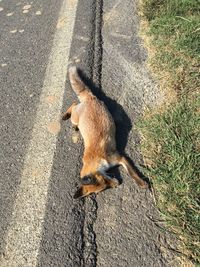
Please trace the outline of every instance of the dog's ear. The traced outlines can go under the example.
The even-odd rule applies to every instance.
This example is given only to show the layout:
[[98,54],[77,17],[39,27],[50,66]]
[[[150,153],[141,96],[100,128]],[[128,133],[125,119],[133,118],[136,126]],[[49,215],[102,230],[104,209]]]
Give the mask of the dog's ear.
[[79,188],[75,193],[74,195],[74,199],[81,198],[79,197],[84,197],[85,193],[84,195],[84,190],[82,186],[80,187]]
[[98,182],[95,176],[91,175],[86,175],[88,176],[83,176],[85,177],[81,178],[81,184],[84,185],[97,185],[98,183]]
[[88,185],[81,185],[74,195],[74,199],[75,199],[87,196],[93,193],[96,193],[103,190],[104,188],[105,190],[105,186],[103,184],[102,186],[97,184],[93,185],[94,184],[90,184]]

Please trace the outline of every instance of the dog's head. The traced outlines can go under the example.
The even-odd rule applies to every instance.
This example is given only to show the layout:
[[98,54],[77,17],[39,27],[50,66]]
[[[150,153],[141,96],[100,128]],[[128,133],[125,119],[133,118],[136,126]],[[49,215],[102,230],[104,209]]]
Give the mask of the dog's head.
[[112,187],[116,187],[118,184],[119,183],[115,180],[117,179],[112,179],[106,175],[99,172],[96,172],[96,173],[85,176],[81,179],[81,185],[74,195],[74,199],[87,196],[93,193],[97,193],[104,190]]

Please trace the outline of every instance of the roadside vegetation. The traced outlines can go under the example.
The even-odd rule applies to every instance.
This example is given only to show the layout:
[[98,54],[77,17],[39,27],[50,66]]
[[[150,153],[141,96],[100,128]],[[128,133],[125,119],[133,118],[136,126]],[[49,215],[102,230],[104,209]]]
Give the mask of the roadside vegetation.
[[141,7],[143,19],[142,28],[143,36],[150,56],[149,61],[150,68],[155,75],[165,93],[165,102],[162,107],[149,111],[138,124],[142,142],[142,150],[144,157],[146,174],[152,179],[156,194],[158,207],[165,219],[168,226],[180,239],[184,245],[180,248],[180,252],[199,267],[200,265],[200,178],[199,174],[200,164],[200,99],[199,95],[200,91],[200,0],[142,0]]

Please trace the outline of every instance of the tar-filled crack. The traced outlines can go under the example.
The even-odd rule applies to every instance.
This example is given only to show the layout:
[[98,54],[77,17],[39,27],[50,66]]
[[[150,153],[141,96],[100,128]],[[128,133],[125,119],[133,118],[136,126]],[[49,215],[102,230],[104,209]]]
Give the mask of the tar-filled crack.
[[89,197],[86,199],[85,200],[85,211],[84,230],[84,265],[82,266],[87,267],[94,267],[96,266],[97,252],[96,235],[94,230],[93,227],[97,217],[97,211],[98,207],[95,194],[94,196]]
[[[101,82],[102,60],[102,33],[101,35],[102,27],[103,1],[103,0],[93,0],[93,6],[94,10],[92,20],[93,25],[90,43],[90,48],[93,52],[93,56],[90,60],[89,64],[91,67],[90,73],[90,77],[97,88],[101,89]],[[83,266],[86,267],[95,267],[97,263],[97,252],[96,235],[94,229],[94,224],[97,218],[97,214],[98,206],[95,194],[92,196],[85,199],[85,214],[83,231],[83,257],[84,255]]]
[[[84,199],[81,199],[76,207],[74,207],[74,213],[77,213],[77,209],[79,212],[79,216],[77,216],[77,218],[82,219],[83,223],[81,223],[81,232],[80,241],[81,247],[79,252],[80,262],[81,266],[84,266],[84,233],[85,215],[85,203]],[[80,152],[79,155],[80,155],[78,161],[80,164],[83,151],[83,146],[80,146],[79,151]],[[79,177],[79,171],[80,167],[79,165],[76,169],[76,176]],[[81,216],[80,214],[81,212]]]
[[97,0],[96,3],[96,14],[95,33],[94,54],[93,71],[93,81],[98,88],[100,89],[101,87],[101,81],[102,63],[103,46],[102,31],[102,27],[103,17],[102,19],[103,13],[103,0]]

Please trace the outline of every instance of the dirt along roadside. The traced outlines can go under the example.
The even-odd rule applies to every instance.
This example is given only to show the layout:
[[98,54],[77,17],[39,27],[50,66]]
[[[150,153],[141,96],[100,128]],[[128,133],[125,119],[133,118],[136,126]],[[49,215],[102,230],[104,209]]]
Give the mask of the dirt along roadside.
[[[103,4],[102,45],[102,62],[100,59],[101,67],[101,80],[100,85],[102,89],[101,97],[105,101],[114,117],[117,125],[117,142],[120,150],[125,150],[126,154],[133,159],[134,163],[138,166],[142,161],[142,157],[139,150],[139,138],[134,128],[134,123],[142,113],[145,107],[154,105],[160,101],[162,101],[162,97],[157,86],[153,81],[145,65],[147,54],[138,35],[139,19],[137,13],[137,2],[127,0],[123,1],[113,0]],[[109,266],[177,266],[175,250],[176,244],[175,238],[165,230],[160,223],[160,218],[151,194],[147,191],[140,190],[132,180],[120,169],[122,183],[117,189],[105,191],[97,196],[96,220],[94,223],[94,229],[96,237],[97,255],[97,266],[102,267]]]

